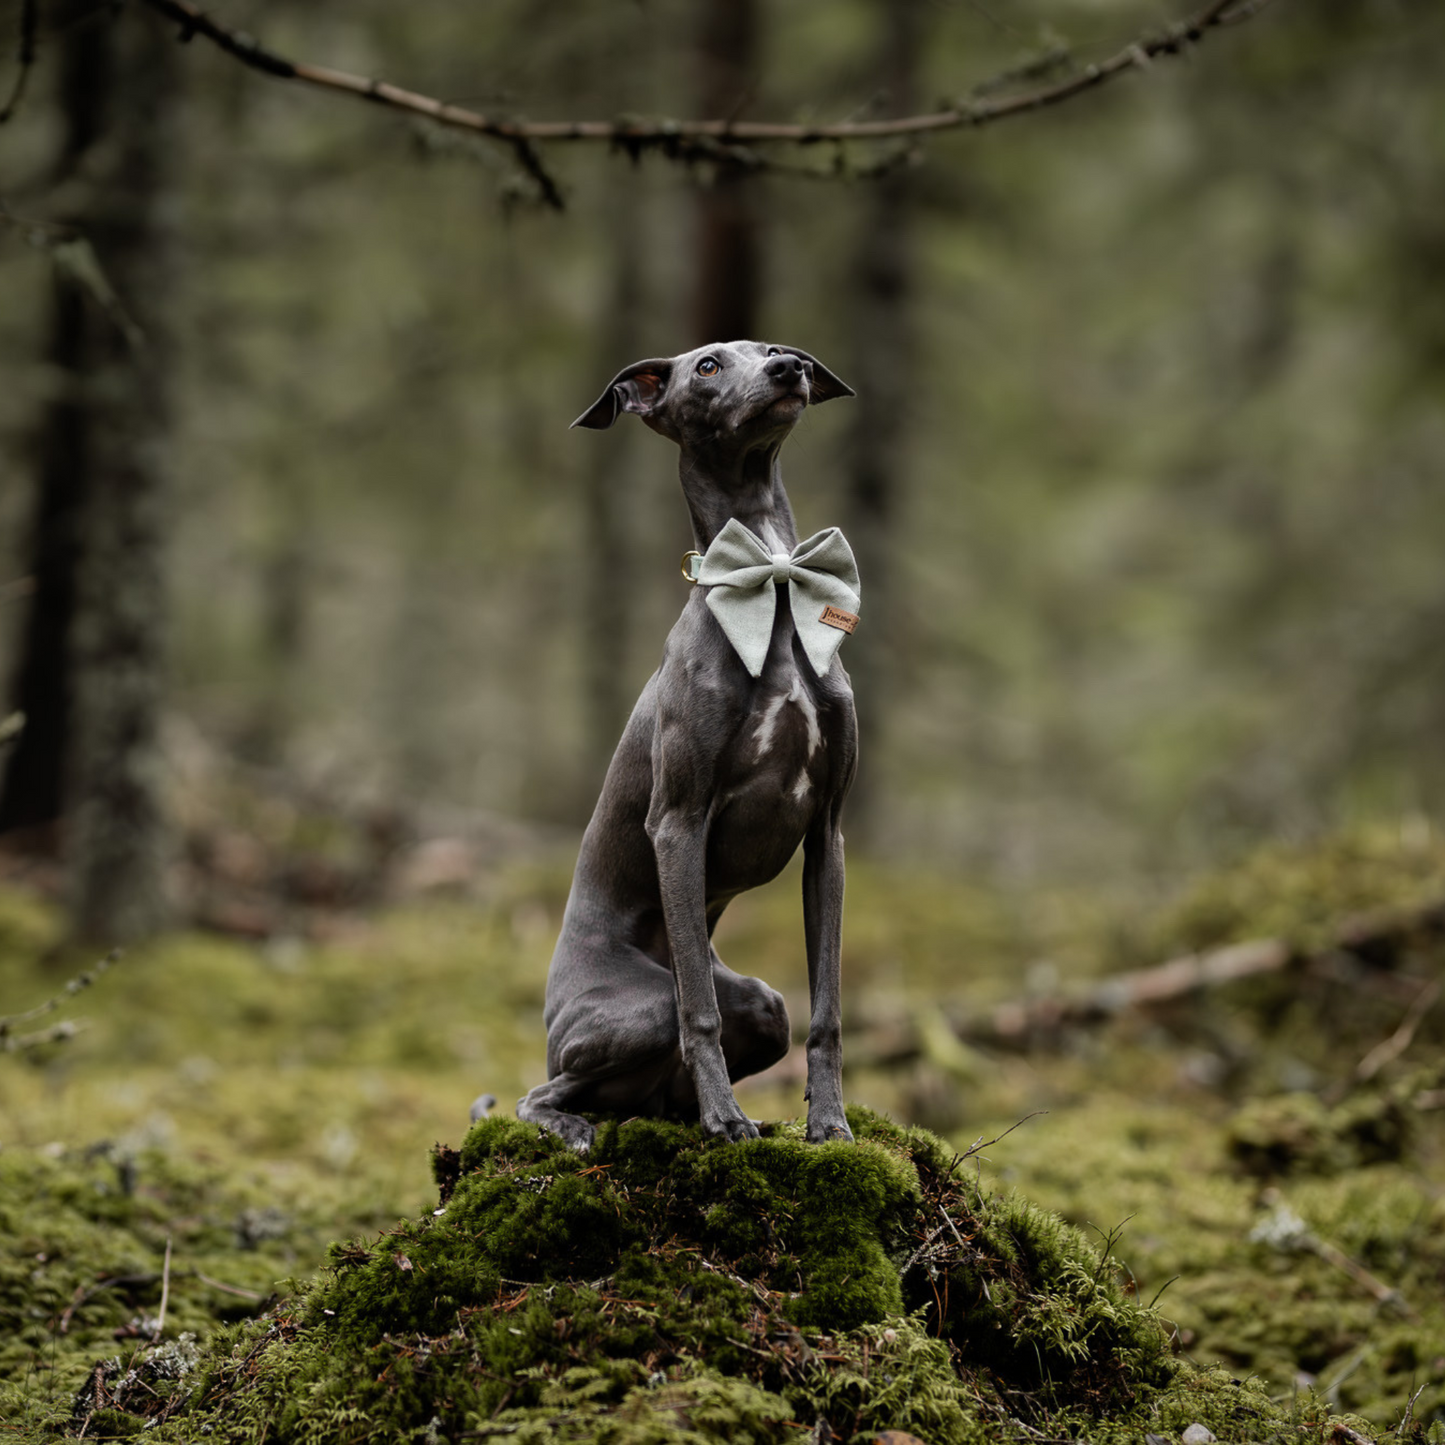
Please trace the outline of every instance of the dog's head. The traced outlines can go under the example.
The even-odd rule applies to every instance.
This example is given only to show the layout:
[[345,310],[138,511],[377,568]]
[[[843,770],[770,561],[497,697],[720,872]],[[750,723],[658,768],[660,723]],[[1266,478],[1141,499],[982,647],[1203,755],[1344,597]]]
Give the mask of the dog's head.
[[681,445],[735,440],[764,443],[787,434],[807,406],[855,393],[811,355],[796,348],[750,341],[706,345],[674,358],[643,360],[624,368],[573,425],[605,430],[623,412],[635,412],[649,427]]

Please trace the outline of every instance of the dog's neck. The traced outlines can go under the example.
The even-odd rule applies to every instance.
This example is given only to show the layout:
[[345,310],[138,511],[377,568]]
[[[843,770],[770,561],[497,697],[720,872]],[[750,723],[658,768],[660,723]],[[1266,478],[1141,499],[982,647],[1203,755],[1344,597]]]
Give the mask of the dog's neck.
[[714,445],[703,448],[682,447],[679,463],[679,476],[693,526],[695,547],[702,553],[730,518],[735,518],[771,547],[788,552],[798,543],[796,524],[781,476],[780,439],[768,445],[727,451]]

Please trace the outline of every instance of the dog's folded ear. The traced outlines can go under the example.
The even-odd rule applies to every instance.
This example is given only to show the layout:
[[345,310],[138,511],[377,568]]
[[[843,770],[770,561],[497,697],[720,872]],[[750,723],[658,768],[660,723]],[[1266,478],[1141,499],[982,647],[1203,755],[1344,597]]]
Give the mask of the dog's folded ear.
[[571,426],[598,429],[610,428],[621,412],[632,412],[645,417],[651,412],[665,390],[674,365],[671,359],[651,359],[634,363],[618,373],[593,405],[573,422]]
[[809,403],[815,405],[829,400],[857,395],[853,389],[836,376],[810,354],[795,347],[779,346],[778,350],[799,357],[809,364]]

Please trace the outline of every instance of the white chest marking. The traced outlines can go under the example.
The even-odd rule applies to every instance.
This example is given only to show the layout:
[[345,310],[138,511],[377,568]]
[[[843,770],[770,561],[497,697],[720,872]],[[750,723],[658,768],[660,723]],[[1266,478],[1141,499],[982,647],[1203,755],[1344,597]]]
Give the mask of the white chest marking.
[[804,714],[807,730],[807,755],[810,760],[821,744],[822,738],[816,705],[800,678],[794,678],[787,700],[796,704]]
[[756,754],[757,760],[762,760],[769,752],[780,712],[787,699],[787,695],[777,694],[769,699],[755,732]]
[[803,714],[807,732],[807,759],[811,759],[821,744],[822,738],[816,705],[800,679],[795,677],[788,693],[774,695],[768,701],[755,733],[756,756],[759,761],[767,755],[771,747],[782,707],[789,702],[795,704]]

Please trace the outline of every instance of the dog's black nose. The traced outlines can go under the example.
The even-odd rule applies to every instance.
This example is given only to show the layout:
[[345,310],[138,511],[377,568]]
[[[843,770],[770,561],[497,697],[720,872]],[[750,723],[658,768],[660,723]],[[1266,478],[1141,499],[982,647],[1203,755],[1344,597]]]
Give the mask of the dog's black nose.
[[787,354],[780,354],[769,359],[765,365],[765,373],[776,380],[787,381],[804,373],[804,363],[799,356]]

